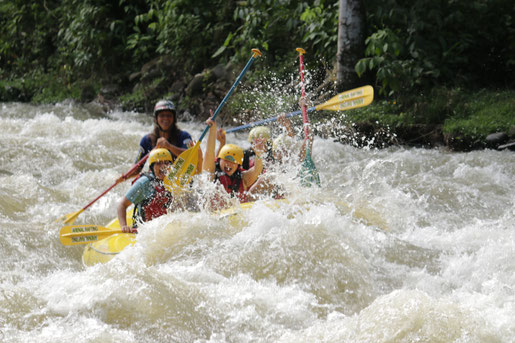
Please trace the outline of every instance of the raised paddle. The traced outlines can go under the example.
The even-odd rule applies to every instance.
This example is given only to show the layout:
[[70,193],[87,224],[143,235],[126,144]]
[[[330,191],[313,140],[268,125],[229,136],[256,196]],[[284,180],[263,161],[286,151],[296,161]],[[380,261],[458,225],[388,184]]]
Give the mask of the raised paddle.
[[[323,111],[321,110],[338,111],[343,111],[368,106],[373,101],[374,93],[373,88],[368,85],[340,93],[327,101],[321,104],[308,108],[306,112]],[[231,128],[224,131],[227,133],[238,131],[244,129],[277,121],[280,116],[269,118],[257,121],[247,124]],[[284,116],[287,118],[302,114],[302,110],[296,110],[298,111],[290,112]]]
[[[101,194],[96,198],[89,203],[79,211],[73,213],[67,214],[57,219],[56,222],[63,221],[64,224],[73,224],[77,217],[88,208],[118,184],[116,181],[114,184],[113,184]],[[122,175],[122,178],[125,179],[130,176],[133,172],[142,166],[148,158],[149,154],[147,154],[126,173]]]
[[[185,151],[178,156],[170,171],[164,181],[164,185],[170,192],[181,188],[190,181],[196,170],[198,162],[198,155],[200,144],[209,129],[209,125],[207,125],[199,139],[194,146]],[[243,77],[246,72],[258,56],[261,56],[261,52],[257,49],[252,49],[252,55],[244,68],[226,95],[223,99],[214,113],[211,119],[214,120]]]
[[[303,121],[304,125],[305,143],[305,152],[306,152],[304,161],[301,166],[299,174],[301,179],[301,184],[304,186],[310,186],[315,183],[316,185],[320,186],[320,180],[318,172],[313,161],[311,157],[311,151],[310,147],[312,143],[312,138],[310,132],[310,125],[309,120],[307,114],[307,107],[304,102],[302,106]],[[305,50],[301,48],[295,49],[299,52],[300,74],[301,82],[302,98],[305,98],[304,66],[303,59],[303,54],[305,54]]]
[[[120,229],[112,229],[96,225],[70,225],[68,226],[63,226],[60,231],[60,240],[62,244],[66,246],[77,245],[81,245],[90,243],[98,241],[114,234],[124,232]],[[133,233],[137,233],[134,230]]]

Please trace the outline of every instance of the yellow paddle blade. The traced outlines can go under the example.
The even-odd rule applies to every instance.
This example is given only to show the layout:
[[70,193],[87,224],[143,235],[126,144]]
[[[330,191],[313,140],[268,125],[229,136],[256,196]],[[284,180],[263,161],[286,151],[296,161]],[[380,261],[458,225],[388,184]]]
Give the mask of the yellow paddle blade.
[[316,106],[315,108],[317,111],[322,110],[331,110],[335,111],[342,110],[347,110],[355,108],[363,107],[369,105],[373,101],[374,93],[373,88],[368,85],[347,91],[339,94],[322,104]]
[[171,192],[177,191],[189,183],[195,172],[197,168],[198,160],[198,156],[200,145],[200,140],[195,145],[182,153],[178,156],[166,178],[163,181],[166,189]]
[[321,108],[317,108],[317,110],[322,110],[340,111],[352,109],[366,106],[370,104],[372,102],[373,98],[372,96],[369,96],[365,97],[351,100],[347,100],[344,102],[335,104]]
[[66,246],[87,244],[93,242],[95,242],[116,233],[120,233],[123,231],[120,229],[111,229],[96,225],[69,225],[61,228],[60,233],[60,240],[62,244]]

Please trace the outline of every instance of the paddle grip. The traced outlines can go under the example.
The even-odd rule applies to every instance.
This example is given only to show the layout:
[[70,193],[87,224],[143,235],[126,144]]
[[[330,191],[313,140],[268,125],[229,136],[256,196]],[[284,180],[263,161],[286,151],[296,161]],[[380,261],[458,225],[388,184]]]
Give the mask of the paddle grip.
[[146,161],[148,158],[150,153],[148,153],[143,157],[128,171],[124,174],[121,176],[125,179],[129,176],[136,170],[142,166]]

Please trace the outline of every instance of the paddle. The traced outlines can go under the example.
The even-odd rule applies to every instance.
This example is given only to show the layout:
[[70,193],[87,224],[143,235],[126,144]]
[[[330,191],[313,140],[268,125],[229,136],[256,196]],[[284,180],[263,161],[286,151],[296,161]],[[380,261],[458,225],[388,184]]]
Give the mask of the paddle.
[[[190,181],[195,172],[198,162],[198,153],[201,141],[209,130],[209,125],[207,125],[199,139],[194,146],[185,151],[178,156],[170,171],[164,181],[165,186],[170,192],[182,187]],[[232,86],[216,110],[211,119],[214,120],[240,81],[255,59],[259,56],[261,56],[261,52],[257,49],[252,49],[252,56],[249,60]]]
[[[101,194],[96,198],[80,210],[76,212],[64,215],[56,220],[55,222],[63,221],[64,224],[73,224],[77,217],[88,208],[118,184],[116,181],[114,184],[113,184]],[[125,179],[132,174],[132,173],[143,165],[147,159],[149,154],[147,154],[126,173],[122,175],[122,178]]]
[[122,229],[112,229],[96,225],[72,225],[68,226],[63,226],[60,231],[60,240],[62,244],[66,246],[87,244],[93,242],[95,242],[117,233],[122,233]]
[[[367,106],[373,101],[374,92],[371,86],[368,85],[340,93],[323,103],[307,109],[308,114],[310,112],[325,110],[334,111],[342,111]],[[265,124],[270,122],[274,122],[278,120],[279,116],[269,118],[257,121],[247,124],[231,128],[224,131],[227,133],[233,132],[252,127]],[[291,112],[285,115],[287,118],[302,114],[302,110]]]
[[[304,161],[301,166],[299,174],[301,178],[301,185],[310,187],[314,182],[320,187],[320,180],[318,172],[313,161],[312,161],[310,148],[312,143],[312,138],[310,135],[310,125],[309,120],[307,114],[307,107],[304,102],[302,106],[303,121],[304,125],[305,143],[305,149],[306,153]],[[302,98],[305,98],[305,90],[304,71],[303,54],[305,54],[305,50],[301,48],[296,49],[299,53],[300,73],[302,94]]]

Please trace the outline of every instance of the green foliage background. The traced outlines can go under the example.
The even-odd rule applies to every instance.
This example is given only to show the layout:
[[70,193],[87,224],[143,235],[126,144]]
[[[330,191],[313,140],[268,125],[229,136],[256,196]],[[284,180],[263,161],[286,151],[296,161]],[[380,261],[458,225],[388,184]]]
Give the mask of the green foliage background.
[[[331,66],[335,62],[338,19],[338,1],[249,0],[243,1],[203,0],[192,1],[186,0],[119,0],[110,2],[95,0],[49,0],[34,2],[18,0],[0,2],[0,74],[3,80],[52,73],[67,83],[91,77],[125,76],[158,55],[169,55],[188,73],[194,73],[222,62],[241,62],[247,59],[251,48],[259,47],[267,56],[263,68],[270,67],[281,70],[295,54],[295,47],[301,45],[309,52],[312,64]],[[366,13],[366,51],[355,67],[358,74],[371,74],[383,92],[391,95],[407,88],[427,89],[437,84],[463,84],[469,86],[514,86],[515,43],[514,8],[512,0],[362,0]]]
[[[81,99],[85,89],[95,93],[103,84],[112,83],[125,87],[125,98],[136,100],[147,95],[131,83],[129,76],[160,56],[172,61],[179,77],[187,78],[220,63],[242,65],[249,57],[251,48],[259,48],[265,57],[252,67],[256,74],[269,72],[280,77],[295,73],[296,47],[301,46],[308,52],[314,86],[333,80],[336,57],[339,0],[239,0],[235,1],[213,0],[47,0],[43,1],[3,0],[0,4],[0,101],[13,100],[39,102],[57,101],[67,98]],[[354,0],[365,8],[366,50],[354,61],[356,73],[361,76],[364,84],[373,84],[382,100],[397,106],[380,106],[377,113],[388,112],[388,120],[398,123],[447,123],[444,129],[450,132],[466,131],[470,136],[485,131],[470,127],[486,123],[492,128],[501,121],[504,128],[513,124],[511,92],[515,85],[515,7],[512,0]],[[498,108],[509,119],[487,120],[484,108]],[[479,104],[466,100],[482,89],[489,89],[488,93]],[[489,102],[498,91],[508,90],[499,108]],[[365,117],[375,109],[371,108],[358,113]]]
[[455,85],[460,84],[469,87],[483,87],[487,86],[504,87],[514,85],[515,42],[515,27],[514,23],[515,7],[512,1],[500,0],[468,0],[418,0],[414,1],[398,0],[365,0],[367,8],[368,30],[366,57],[357,63],[356,70],[360,75],[368,70],[374,71],[383,91],[392,94],[403,89],[426,89],[439,84]]

